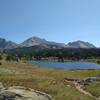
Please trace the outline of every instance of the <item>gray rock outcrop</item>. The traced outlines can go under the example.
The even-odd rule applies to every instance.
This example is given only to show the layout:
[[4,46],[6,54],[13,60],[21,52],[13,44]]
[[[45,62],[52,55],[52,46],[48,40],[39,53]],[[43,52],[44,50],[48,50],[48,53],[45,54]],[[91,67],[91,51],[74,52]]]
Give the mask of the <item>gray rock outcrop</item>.
[[52,100],[50,95],[47,94],[39,91],[36,91],[36,90],[23,87],[17,86],[8,87],[8,88],[3,87],[3,86],[0,82],[0,100]]

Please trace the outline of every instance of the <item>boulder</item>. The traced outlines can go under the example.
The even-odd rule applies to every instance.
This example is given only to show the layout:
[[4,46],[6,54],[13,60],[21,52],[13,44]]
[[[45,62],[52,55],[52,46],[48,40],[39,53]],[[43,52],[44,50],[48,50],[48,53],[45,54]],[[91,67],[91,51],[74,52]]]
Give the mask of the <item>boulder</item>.
[[50,95],[47,94],[39,91],[37,91],[33,89],[22,87],[18,86],[14,86],[6,88],[3,87],[3,84],[1,89],[1,86],[0,89],[0,100],[52,100]]
[[100,82],[100,78],[96,77],[88,77],[90,78],[86,78],[76,81],[79,83],[85,83],[96,82]]

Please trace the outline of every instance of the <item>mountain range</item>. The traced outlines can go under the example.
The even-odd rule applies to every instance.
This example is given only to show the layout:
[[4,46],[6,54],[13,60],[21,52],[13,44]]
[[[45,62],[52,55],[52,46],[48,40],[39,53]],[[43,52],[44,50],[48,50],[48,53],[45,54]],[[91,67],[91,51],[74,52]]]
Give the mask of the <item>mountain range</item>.
[[7,41],[6,39],[0,38],[0,49],[10,49],[21,48],[34,47],[36,50],[36,48],[41,49],[54,49],[69,48],[88,48],[86,49],[91,48],[96,48],[96,46],[88,42],[80,41],[81,40],[77,41],[71,42],[67,43],[69,44],[59,43],[48,41],[44,39],[37,37],[32,37],[19,44],[15,43],[11,41]]

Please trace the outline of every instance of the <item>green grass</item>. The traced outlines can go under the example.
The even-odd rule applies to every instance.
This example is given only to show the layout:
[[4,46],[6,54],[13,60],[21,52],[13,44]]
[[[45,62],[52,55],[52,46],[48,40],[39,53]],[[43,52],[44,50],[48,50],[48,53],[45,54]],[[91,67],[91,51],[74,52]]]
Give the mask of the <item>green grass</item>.
[[90,84],[84,86],[84,89],[88,91],[93,95],[97,97],[100,97],[100,82],[96,82],[92,83],[88,83]]

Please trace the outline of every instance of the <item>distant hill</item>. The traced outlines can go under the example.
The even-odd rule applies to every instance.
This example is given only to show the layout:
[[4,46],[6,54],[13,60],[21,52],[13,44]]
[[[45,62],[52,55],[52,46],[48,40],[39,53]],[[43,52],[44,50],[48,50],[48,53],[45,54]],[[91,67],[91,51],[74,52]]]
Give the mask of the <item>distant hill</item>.
[[97,47],[92,44],[88,42],[80,41],[75,41],[73,42],[69,42],[67,45],[68,48],[95,48]]
[[8,41],[2,38],[0,38],[0,49],[13,49],[17,48],[18,49],[22,48],[23,49],[28,49],[26,48],[30,49],[29,48],[36,50],[51,49],[56,49],[71,48],[87,48],[85,49],[91,48],[95,48],[97,47],[92,44],[88,42],[80,41],[69,42],[68,44],[60,43],[59,43],[48,41],[44,39],[42,39],[38,37],[32,37],[19,44],[15,43],[11,41]]
[[17,46],[19,45],[11,41],[6,41],[5,39],[1,38],[0,39],[0,49],[11,49],[19,47]]

